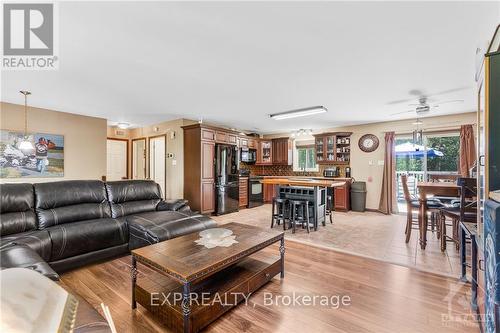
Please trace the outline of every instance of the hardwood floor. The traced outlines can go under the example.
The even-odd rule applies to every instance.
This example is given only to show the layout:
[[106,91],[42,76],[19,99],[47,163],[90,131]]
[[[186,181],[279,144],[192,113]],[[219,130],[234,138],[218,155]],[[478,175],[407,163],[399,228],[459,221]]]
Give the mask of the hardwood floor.
[[[285,259],[285,278],[281,281],[278,276],[250,297],[248,306],[241,304],[207,327],[207,332],[385,332],[389,333],[422,332],[479,332],[478,325],[471,320],[469,306],[471,286],[459,284],[455,279],[423,272],[410,268],[297,243],[287,241]],[[63,274],[62,282],[86,299],[101,313],[99,304],[103,302],[110,307],[118,332],[168,332],[140,306],[134,311],[130,309],[130,255],[108,262],[89,266]],[[281,296],[284,304],[293,293],[300,296],[350,296],[351,305],[338,308],[316,304],[316,306],[266,305],[265,300],[272,294],[275,298]],[[278,253],[277,245],[258,253],[263,256]],[[449,314],[456,320],[448,322],[444,320]],[[144,266],[139,265],[139,274],[146,272]],[[460,322],[462,317],[469,320]]]

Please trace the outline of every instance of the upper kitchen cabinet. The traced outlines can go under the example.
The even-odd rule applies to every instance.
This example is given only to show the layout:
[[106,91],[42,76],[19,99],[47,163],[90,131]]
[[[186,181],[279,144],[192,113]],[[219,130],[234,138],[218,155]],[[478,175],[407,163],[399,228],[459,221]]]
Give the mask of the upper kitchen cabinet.
[[326,133],[315,135],[315,142],[316,160],[317,164],[349,164],[350,160],[350,140],[351,132],[335,132],[331,133]]
[[272,165],[292,165],[293,161],[292,153],[293,151],[292,145],[292,141],[288,138],[278,138],[276,139],[272,139]]
[[257,158],[256,165],[272,165],[273,162],[272,141],[268,140],[259,140],[257,146]]

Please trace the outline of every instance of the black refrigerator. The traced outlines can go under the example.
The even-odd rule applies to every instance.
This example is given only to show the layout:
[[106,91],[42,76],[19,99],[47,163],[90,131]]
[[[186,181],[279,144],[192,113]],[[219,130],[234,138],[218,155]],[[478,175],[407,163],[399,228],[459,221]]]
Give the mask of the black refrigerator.
[[216,214],[219,215],[238,211],[239,205],[239,174],[238,165],[239,163],[237,147],[232,145],[216,144],[215,165],[216,209]]

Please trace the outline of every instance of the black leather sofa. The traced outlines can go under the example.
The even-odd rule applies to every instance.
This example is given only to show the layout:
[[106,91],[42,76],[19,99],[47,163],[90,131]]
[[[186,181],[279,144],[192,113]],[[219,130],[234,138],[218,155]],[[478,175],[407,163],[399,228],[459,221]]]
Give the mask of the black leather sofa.
[[33,184],[0,184],[0,263],[2,268],[15,267],[25,267],[33,269],[54,280],[58,280],[58,273],[91,263],[127,253],[132,249],[216,226],[215,221],[191,211],[185,200],[162,201],[159,185],[150,180],[136,180],[109,182],[86,180],[84,181],[65,181]]

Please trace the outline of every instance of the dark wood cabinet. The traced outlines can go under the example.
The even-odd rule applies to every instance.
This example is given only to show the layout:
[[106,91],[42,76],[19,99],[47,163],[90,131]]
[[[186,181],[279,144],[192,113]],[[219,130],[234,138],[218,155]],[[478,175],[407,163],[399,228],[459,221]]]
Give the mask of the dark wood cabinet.
[[272,140],[272,165],[292,165],[293,161],[292,154],[292,141],[288,138],[280,138]]
[[350,181],[346,181],[345,185],[341,187],[335,187],[334,190],[334,206],[336,211],[346,211],[350,210]]
[[183,127],[184,135],[184,196],[193,210],[199,211],[204,214],[211,213],[215,210],[215,187],[214,170],[215,148],[216,143],[232,144],[237,145],[237,132],[236,132],[202,124],[194,124]]
[[254,139],[250,139],[249,137],[247,144],[248,144],[248,148],[257,149],[258,147],[258,140]]
[[214,181],[206,181],[202,182],[201,191],[201,212],[204,213],[209,213],[214,211],[215,209],[215,192]]
[[351,132],[334,132],[332,133],[326,133],[315,135],[316,164],[339,164],[348,165],[350,161],[351,139]]
[[276,196],[277,192],[277,186],[270,184],[264,184],[263,187],[263,199],[264,203],[271,203],[273,198]]
[[246,207],[248,204],[248,177],[240,177],[239,180],[239,206],[242,207]]
[[258,142],[257,157],[256,165],[272,165],[273,158],[272,147],[272,141],[268,140],[259,140]]
[[215,142],[209,142],[201,141],[202,151],[201,161],[202,175],[201,179],[206,180],[214,180],[214,166]]

